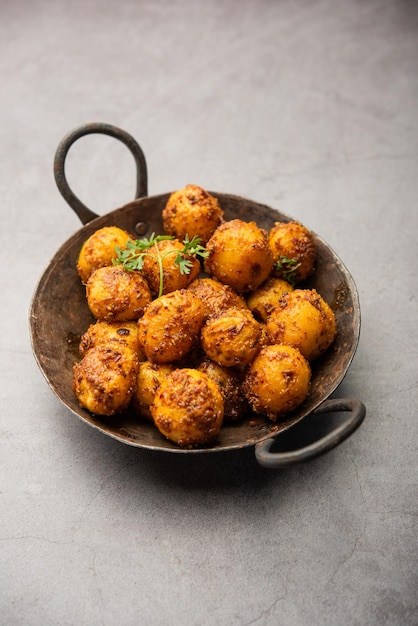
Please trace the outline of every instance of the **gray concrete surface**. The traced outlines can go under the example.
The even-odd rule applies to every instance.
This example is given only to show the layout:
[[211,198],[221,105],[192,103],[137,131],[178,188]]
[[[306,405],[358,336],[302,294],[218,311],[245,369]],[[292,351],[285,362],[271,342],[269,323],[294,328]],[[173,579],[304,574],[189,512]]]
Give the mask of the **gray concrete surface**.
[[[0,623],[5,626],[158,625],[410,626],[417,623],[417,397],[418,71],[418,4],[404,0],[182,1],[142,0],[2,0],[0,7],[0,42],[1,354]],[[358,286],[362,312],[362,335],[356,356],[337,395],[359,397],[368,408],[365,423],[349,440],[322,458],[278,472],[259,467],[252,449],[230,454],[187,457],[135,449],[110,439],[76,419],[52,394],[33,358],[28,331],[28,312],[33,290],[51,256],[81,226],[56,189],[51,165],[58,142],[70,129],[89,120],[118,124],[135,136],[147,156],[150,195],[176,189],[191,181],[213,190],[245,196],[284,211],[320,234],[347,264]],[[73,147],[67,172],[77,194],[94,210],[102,214],[130,200],[134,192],[132,157],[111,139],[92,137]]]

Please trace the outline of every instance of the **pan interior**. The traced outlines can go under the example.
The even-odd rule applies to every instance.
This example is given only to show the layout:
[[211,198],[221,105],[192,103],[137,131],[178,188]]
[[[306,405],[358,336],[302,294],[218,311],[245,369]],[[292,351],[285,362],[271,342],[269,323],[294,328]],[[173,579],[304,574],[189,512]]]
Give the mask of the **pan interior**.
[[[185,451],[165,440],[152,423],[141,420],[128,412],[113,418],[104,418],[93,415],[80,407],[72,391],[72,373],[74,362],[79,359],[78,346],[82,334],[94,320],[87,306],[84,288],[75,269],[77,259],[82,243],[97,229],[106,226],[116,225],[135,235],[140,228],[141,236],[163,232],[161,214],[170,194],[163,194],[138,200],[94,220],[75,233],[56,253],[41,278],[33,296],[30,313],[30,326],[33,351],[39,366],[53,392],[79,418],[107,435],[133,446],[179,453],[198,453],[236,449],[252,445],[291,427],[320,405],[338,386],[344,377],[356,351],[360,329],[360,313],[357,291],[352,277],[339,258],[327,244],[314,233],[318,254],[315,275],[302,286],[316,289],[330,305],[336,316],[338,330],[336,340],[327,352],[312,363],[312,383],[309,396],[301,406],[284,420],[276,424],[260,416],[251,413],[238,423],[223,426],[217,443],[209,447]],[[269,230],[276,221],[290,221],[290,217],[261,204],[237,196],[210,192],[218,198],[228,220],[237,218],[256,222],[259,227]]]

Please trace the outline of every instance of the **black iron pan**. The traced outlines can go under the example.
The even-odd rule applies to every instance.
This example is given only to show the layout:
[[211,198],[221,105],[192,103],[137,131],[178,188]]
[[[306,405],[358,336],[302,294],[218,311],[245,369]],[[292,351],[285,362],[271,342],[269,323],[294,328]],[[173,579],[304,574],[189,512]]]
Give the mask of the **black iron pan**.
[[[255,455],[261,465],[272,468],[290,465],[316,457],[338,445],[354,432],[364,419],[365,406],[357,399],[328,399],[343,379],[352,361],[358,344],[360,329],[360,310],[357,289],[350,273],[336,254],[321,238],[314,233],[318,254],[315,274],[306,286],[315,288],[331,306],[336,315],[338,334],[333,346],[312,364],[312,386],[308,397],[298,409],[276,424],[260,416],[250,414],[237,424],[224,425],[218,440],[213,446],[189,450],[184,450],[165,440],[152,423],[140,420],[128,412],[118,417],[104,418],[93,415],[79,406],[71,388],[73,364],[78,358],[78,345],[81,335],[94,320],[86,304],[85,290],[76,271],[76,262],[82,243],[96,230],[105,226],[116,225],[137,236],[163,232],[161,215],[170,193],[147,197],[147,171],[145,158],[139,145],[127,132],[108,124],[92,123],[75,128],[63,138],[57,149],[54,162],[55,179],[59,190],[84,225],[57,252],[47,267],[36,288],[30,308],[30,326],[33,351],[38,364],[52,390],[70,411],[88,424],[123,443],[143,448],[181,454],[204,454],[255,446]],[[120,208],[99,217],[84,205],[70,189],[65,174],[65,162],[68,151],[74,142],[84,136],[93,133],[109,135],[123,142],[133,154],[137,168],[137,184],[136,199]],[[271,447],[280,433],[287,430],[311,414],[343,412],[344,418],[338,427],[314,443],[292,452],[270,452]],[[210,191],[218,198],[227,219],[239,218],[248,221],[256,221],[259,226],[268,230],[277,221],[288,221],[292,218],[264,205],[238,196]]]

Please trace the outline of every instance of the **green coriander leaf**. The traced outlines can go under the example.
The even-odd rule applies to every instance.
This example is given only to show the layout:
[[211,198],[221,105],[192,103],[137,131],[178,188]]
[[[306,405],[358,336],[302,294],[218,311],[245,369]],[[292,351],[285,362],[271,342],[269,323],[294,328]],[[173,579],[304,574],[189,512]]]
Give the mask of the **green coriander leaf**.
[[295,274],[301,263],[294,259],[284,256],[280,256],[276,263],[275,268],[279,272],[280,272],[283,279],[293,286],[294,286],[295,282]]

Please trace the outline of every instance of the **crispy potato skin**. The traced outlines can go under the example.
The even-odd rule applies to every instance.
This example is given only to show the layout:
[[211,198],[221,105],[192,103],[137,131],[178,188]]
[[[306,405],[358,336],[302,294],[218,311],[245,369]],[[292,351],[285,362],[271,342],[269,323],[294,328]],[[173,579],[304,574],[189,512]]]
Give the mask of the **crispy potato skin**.
[[[288,223],[276,222],[269,233],[268,239],[269,245],[273,255],[275,265],[281,256],[293,260],[301,265],[295,270],[293,276],[296,284],[309,277],[314,271],[316,256],[316,246],[311,232],[303,225],[296,221],[292,221]],[[275,276],[283,278],[283,270],[274,270]]]
[[77,262],[77,271],[83,283],[86,284],[88,279],[93,272],[100,267],[110,266],[117,255],[116,250],[116,245],[121,248],[125,247],[128,241],[132,239],[129,233],[115,226],[108,226],[100,229],[93,233],[84,243],[81,249]]
[[[237,422],[252,410],[275,422],[300,405],[309,393],[311,374],[310,362],[322,354],[333,342],[337,333],[336,319],[330,307],[314,289],[302,289],[298,284],[314,273],[316,257],[315,236],[299,222],[276,222],[269,232],[252,222],[235,219],[227,221],[217,199],[197,185],[189,185],[171,194],[162,213],[164,232],[175,238],[159,241],[144,252],[142,270],[130,271],[112,262],[117,258],[116,246],[123,249],[133,237],[116,226],[99,229],[83,243],[77,262],[77,271],[86,289],[87,303],[96,320],[82,335],[79,346],[81,361],[74,365],[72,387],[80,405],[96,415],[111,416],[129,409],[135,411],[138,419],[152,420],[162,435],[177,445],[187,449],[214,443],[224,422]],[[175,257],[183,250],[185,237],[200,237],[208,253],[204,261],[187,254],[192,264],[188,273],[181,273]],[[275,264],[282,257],[292,262],[280,270]],[[158,263],[162,258],[162,277]]]
[[127,346],[105,344],[90,348],[80,362],[74,365],[73,374],[73,390],[81,406],[98,415],[109,416],[122,411],[127,408],[135,389],[137,372],[139,362],[136,354]]
[[307,396],[310,388],[311,370],[308,362],[296,348],[281,344],[264,346],[248,368],[243,384],[243,389],[246,397],[254,412],[265,414],[273,421],[298,407]]
[[219,434],[223,421],[224,408],[222,395],[217,384],[206,373],[190,368],[177,369],[166,378],[157,389],[154,401],[150,408],[154,422],[162,435],[183,448],[192,448],[196,446],[212,443]]
[[219,204],[218,200],[202,188],[196,185],[189,184],[182,189],[172,193],[162,214],[164,230],[168,234],[173,235],[182,242],[187,234],[191,240],[196,235],[201,239],[204,246],[216,229],[223,221],[223,212]]
[[[192,263],[189,273],[181,273],[179,265],[175,264],[176,252],[184,249],[184,244],[177,239],[172,240],[164,240],[157,243],[159,254],[162,256],[168,254],[162,259],[163,273],[163,295],[181,289],[185,288],[200,274],[200,264],[199,260],[191,255],[187,255],[187,259]],[[144,262],[142,272],[148,283],[154,296],[159,293],[160,281],[160,272],[155,247],[151,247],[144,258]]]
[[92,313],[97,319],[107,321],[128,321],[135,320],[141,317],[146,306],[151,302],[152,296],[147,282],[139,272],[125,270],[121,265],[103,267],[95,270],[87,281],[86,290],[87,303]]
[[201,336],[202,346],[207,356],[216,363],[227,367],[238,366],[244,366],[251,362],[260,348],[260,343],[262,335],[260,325],[254,318],[249,310],[241,309],[229,309],[216,317],[208,319],[202,329]]
[[205,307],[205,312],[207,317],[212,317],[216,316],[230,308],[248,308],[245,299],[229,286],[221,283],[217,280],[212,278],[196,278],[190,285],[188,289],[200,298]]
[[242,418],[248,410],[248,404],[241,388],[243,377],[242,372],[233,368],[222,366],[206,358],[198,365],[197,369],[207,374],[213,381],[217,383],[222,395],[224,403],[224,422],[234,422]]
[[98,345],[105,344],[109,342],[113,345],[117,343],[130,347],[142,361],[144,358],[140,349],[139,340],[139,329],[136,321],[120,322],[114,322],[98,321],[90,325],[86,332],[81,337],[79,348],[80,353],[82,357],[90,349]]
[[293,286],[287,282],[279,278],[271,277],[256,290],[247,297],[247,303],[248,307],[256,318],[263,322],[265,322],[273,309],[278,305],[280,300],[285,293],[289,293],[293,291]]
[[149,361],[144,361],[139,363],[136,388],[132,400],[132,405],[139,415],[147,419],[152,419],[150,407],[154,401],[156,391],[160,385],[175,368],[174,364],[160,364]]
[[289,294],[284,295],[279,304],[271,313],[266,322],[267,335],[270,343],[284,343],[298,348],[308,361],[312,361],[320,355],[333,343],[337,331],[335,315],[329,306],[316,290],[296,289]]
[[266,280],[272,271],[273,263],[273,256],[269,246],[266,231],[258,227],[255,222],[245,222],[239,219],[235,219],[223,223],[216,230],[206,245],[206,249],[209,254],[203,263],[207,273],[215,277],[221,282],[230,286],[238,292],[243,293],[254,290]]
[[204,307],[200,299],[188,289],[182,289],[170,293],[155,300],[147,307],[143,316],[138,322],[139,328],[139,341],[147,359],[159,363],[167,363],[180,360],[189,352],[199,339],[200,331],[205,319]]

